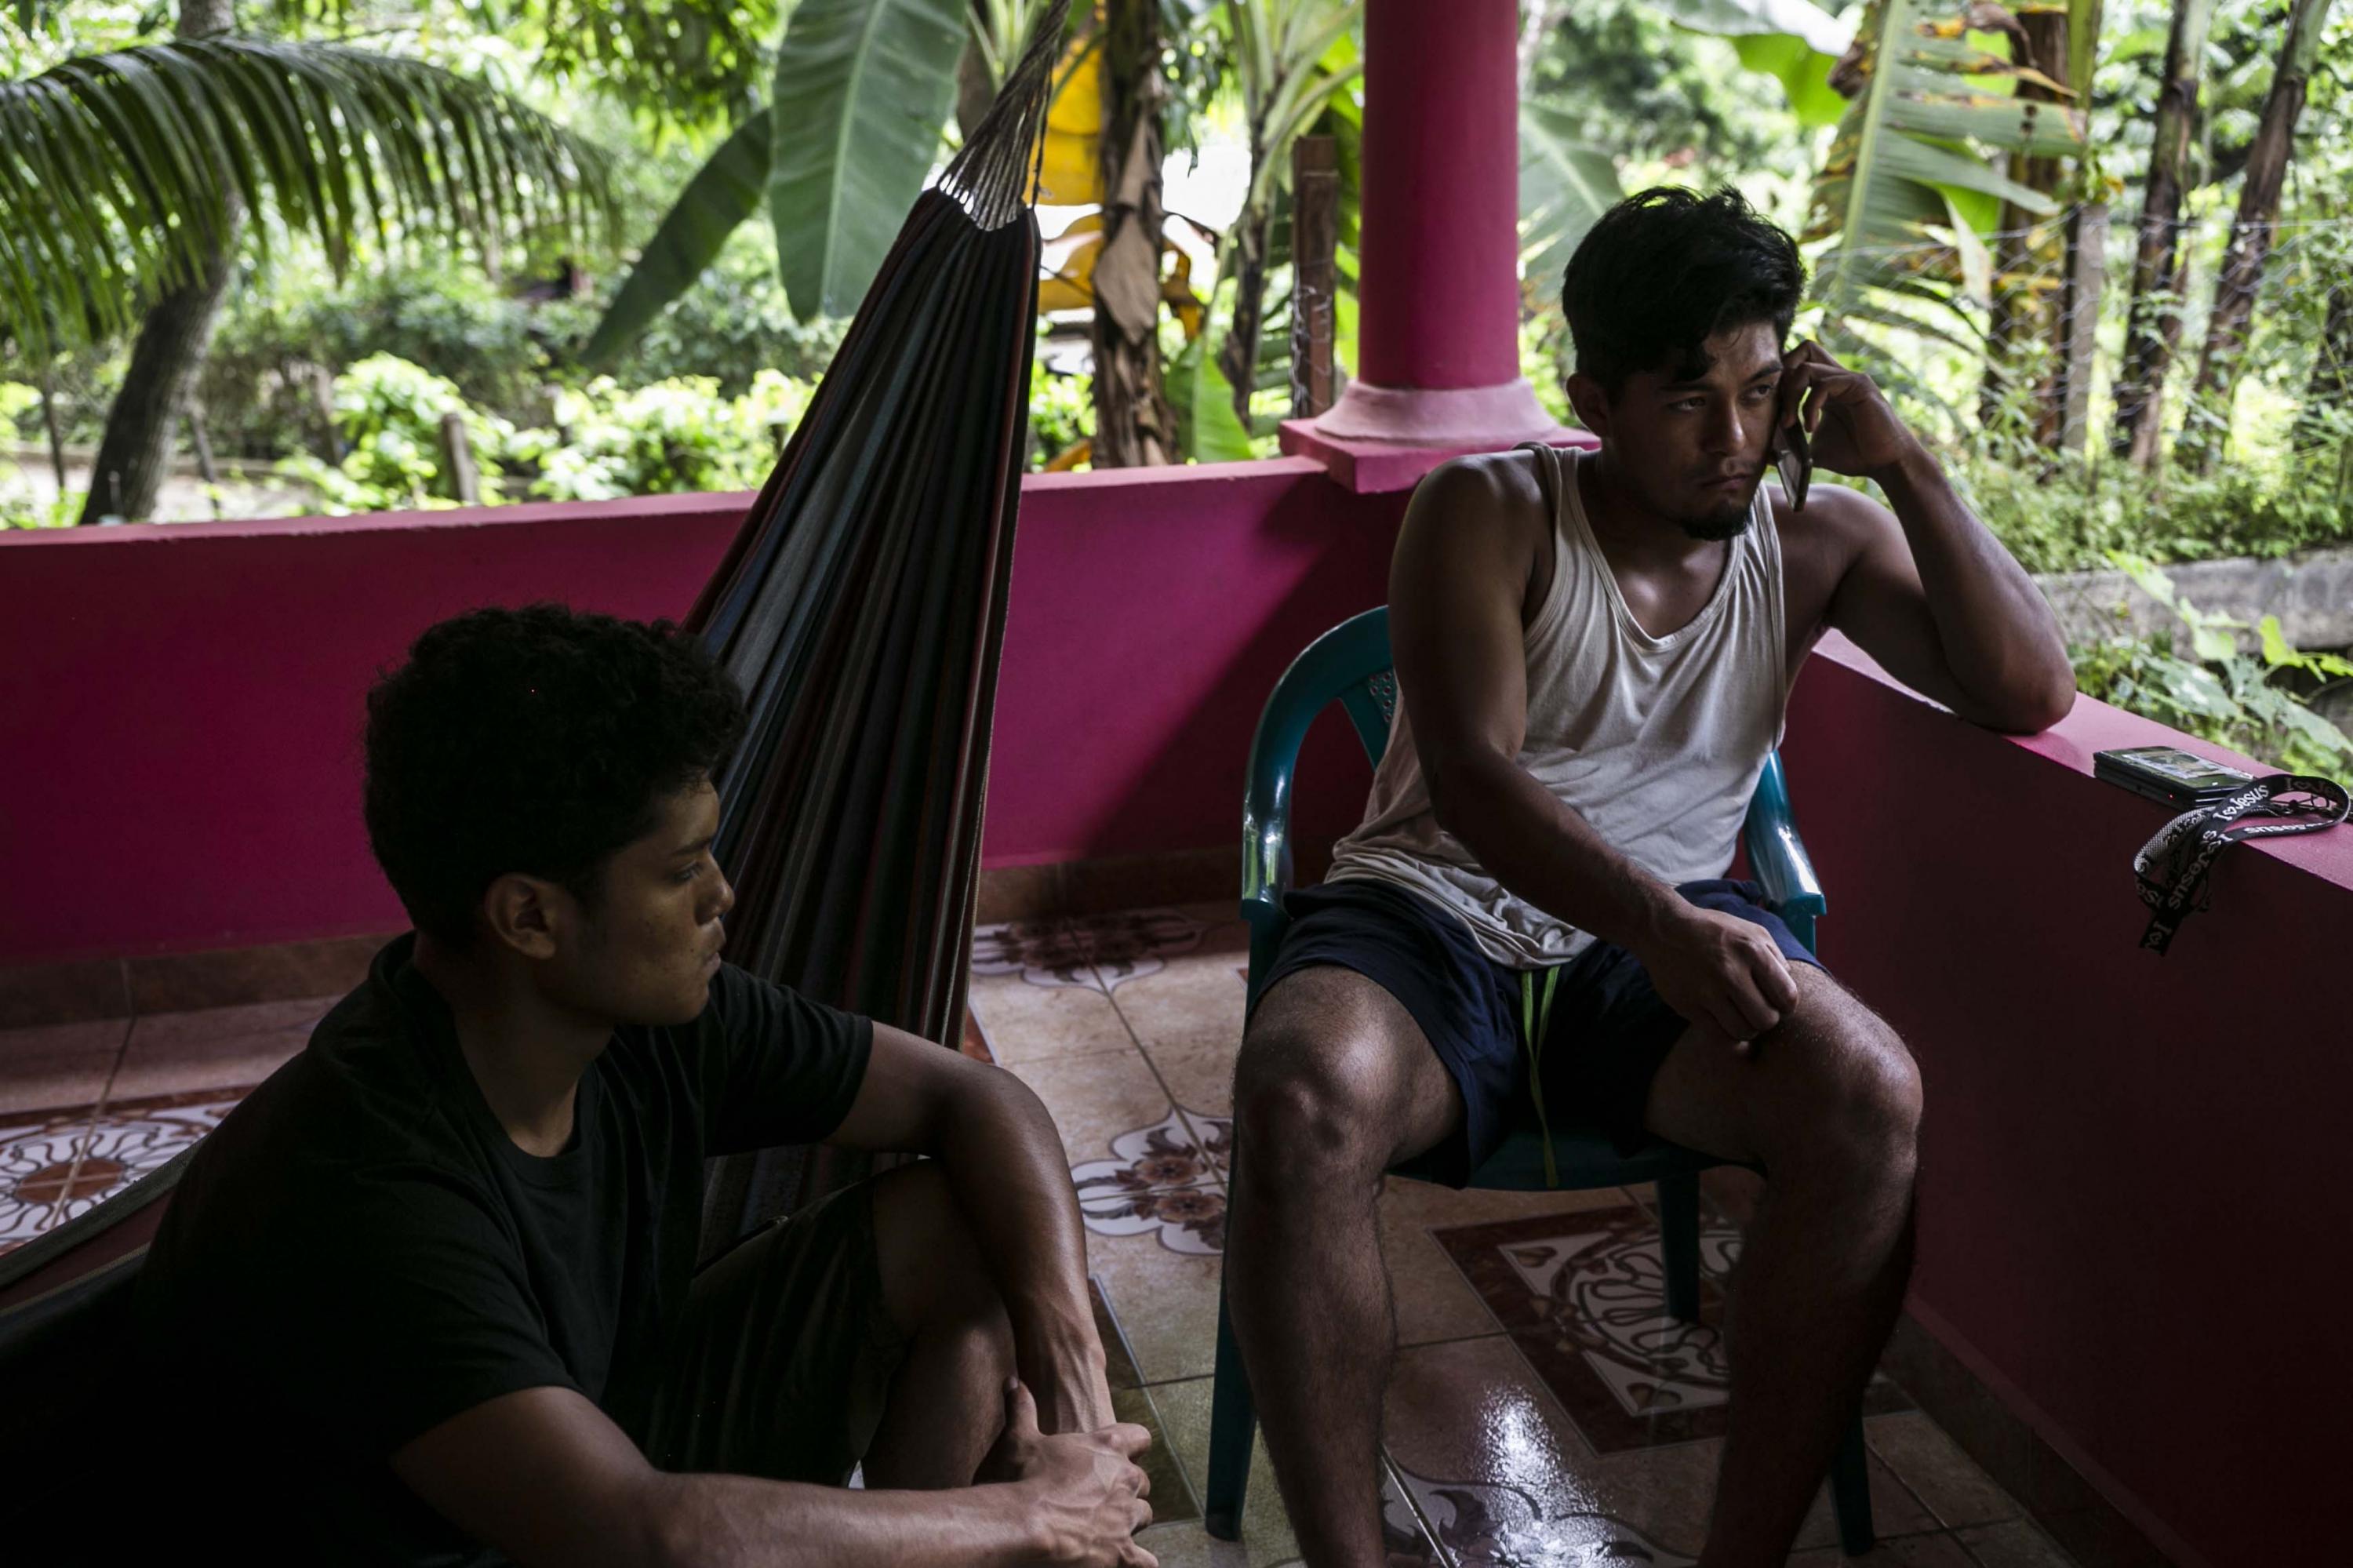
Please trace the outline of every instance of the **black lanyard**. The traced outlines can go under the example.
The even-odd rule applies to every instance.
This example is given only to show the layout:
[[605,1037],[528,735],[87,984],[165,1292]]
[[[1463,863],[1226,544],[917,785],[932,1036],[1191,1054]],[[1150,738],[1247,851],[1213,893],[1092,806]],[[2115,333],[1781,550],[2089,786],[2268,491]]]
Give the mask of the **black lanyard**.
[[[2155,911],[2139,945],[2162,956],[2183,919],[2209,906],[2207,881],[2211,864],[2226,847],[2244,838],[2312,832],[2346,821],[2350,804],[2346,789],[2333,780],[2311,776],[2276,774],[2259,778],[2223,801],[2176,816],[2137,853],[2133,863],[2140,898]],[[2254,819],[2302,819],[2291,821],[2259,821]]]

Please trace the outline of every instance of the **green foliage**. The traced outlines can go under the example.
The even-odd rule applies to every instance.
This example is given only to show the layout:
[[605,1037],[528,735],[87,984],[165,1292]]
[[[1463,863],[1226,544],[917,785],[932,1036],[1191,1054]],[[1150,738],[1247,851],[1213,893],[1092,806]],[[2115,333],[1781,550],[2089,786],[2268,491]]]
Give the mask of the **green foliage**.
[[2204,477],[2171,472],[2158,480],[2121,461],[2103,463],[2087,477],[2072,469],[2053,471],[2034,454],[1989,440],[1948,459],[1948,467],[1981,517],[2030,572],[2096,568],[2118,552],[2174,562],[2236,556],[2279,556],[2299,549],[2353,542],[2353,507],[2316,463],[2283,456],[2270,462],[2221,468]]
[[347,448],[340,462],[331,465],[305,453],[288,461],[284,471],[317,485],[330,514],[406,508],[431,509],[457,505],[454,479],[446,469],[439,442],[443,417],[455,414],[462,423],[483,485],[484,503],[499,500],[495,484],[507,461],[523,451],[512,423],[468,406],[455,383],[391,354],[377,354],[354,364],[336,380],[333,403],[337,430]]
[[756,488],[765,480],[792,429],[807,408],[813,388],[773,370],[763,370],[742,397],[725,398],[713,376],[681,376],[631,389],[604,376],[557,397],[558,432],[534,432],[527,444],[536,448],[542,470],[531,493],[550,500],[598,500],[646,494]]
[[1770,168],[1799,174],[1807,163],[1778,91],[1741,70],[1732,44],[1672,25],[1672,12],[1640,0],[1580,1],[1554,6],[1525,101],[1562,117],[1554,132],[1567,144],[1605,148],[1624,162],[1669,163],[1703,179]]
[[773,236],[763,225],[744,226],[667,307],[646,321],[638,336],[604,364],[590,356],[585,342],[617,292],[634,285],[634,278],[601,277],[592,299],[543,306],[539,313],[559,374],[569,380],[589,370],[603,372],[626,387],[695,374],[715,376],[725,397],[743,396],[761,370],[776,369],[795,379],[815,381],[823,372],[848,325],[846,318],[822,317],[803,323],[791,312],[776,271]]
[[[2353,773],[2353,739],[2310,708],[2289,682],[2340,682],[2353,677],[2353,662],[2333,654],[2303,652],[2288,645],[2275,616],[2266,616],[2253,628],[2232,618],[2197,609],[2151,562],[2119,553],[2112,560],[2173,615],[2177,628],[2147,639],[2115,637],[2069,650],[2082,692],[2292,771],[2344,777]],[[2242,648],[2241,633],[2255,632],[2258,647],[2252,652]]]
[[[237,228],[238,208],[275,213],[289,228],[311,232],[340,271],[358,242],[436,232],[450,237],[600,228],[606,213],[606,154],[547,118],[480,83],[420,60],[344,47],[222,37],[144,45],[94,58],[69,60],[30,79],[0,80],[0,334],[36,352],[122,333],[153,291],[195,277]],[[271,227],[259,223],[245,231],[265,245]]]
[[1041,360],[1033,368],[1029,409],[1032,468],[1039,467],[1082,440],[1091,440],[1093,429],[1092,376],[1082,374],[1071,375],[1054,372]]

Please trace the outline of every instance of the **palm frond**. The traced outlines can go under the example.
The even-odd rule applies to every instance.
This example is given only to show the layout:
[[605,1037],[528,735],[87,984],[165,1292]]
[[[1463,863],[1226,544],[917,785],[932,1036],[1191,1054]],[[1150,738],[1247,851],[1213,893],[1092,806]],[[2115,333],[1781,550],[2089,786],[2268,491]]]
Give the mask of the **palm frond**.
[[[0,334],[33,352],[123,332],[153,292],[192,276],[232,228],[236,207],[273,211],[287,228],[314,234],[340,275],[357,240],[561,232],[586,245],[607,239],[613,222],[607,155],[597,147],[490,87],[423,62],[338,45],[219,37],[180,40],[66,61],[35,78],[0,83]],[[268,225],[245,229],[266,246]]]

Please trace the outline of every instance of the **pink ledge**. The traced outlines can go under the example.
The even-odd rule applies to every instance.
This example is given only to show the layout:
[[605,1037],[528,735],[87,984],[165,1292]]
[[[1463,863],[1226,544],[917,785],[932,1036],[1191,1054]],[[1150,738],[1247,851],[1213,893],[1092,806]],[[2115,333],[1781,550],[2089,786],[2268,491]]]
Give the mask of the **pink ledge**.
[[1335,481],[1356,493],[1380,493],[1409,489],[1429,471],[1454,456],[1503,450],[1525,440],[1588,447],[1598,444],[1588,433],[1558,425],[1544,411],[1525,378],[1493,387],[1436,389],[1380,387],[1359,381],[1350,384],[1334,408],[1316,418],[1284,421],[1279,433],[1283,452],[1320,461]]

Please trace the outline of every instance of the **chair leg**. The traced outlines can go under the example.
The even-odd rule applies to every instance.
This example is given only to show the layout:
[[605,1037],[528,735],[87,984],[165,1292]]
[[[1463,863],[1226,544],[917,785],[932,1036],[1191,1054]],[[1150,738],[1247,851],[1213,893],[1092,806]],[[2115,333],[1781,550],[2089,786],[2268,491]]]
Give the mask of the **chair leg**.
[[1228,1542],[1239,1540],[1254,1443],[1256,1414],[1247,1375],[1233,1331],[1221,1278],[1204,1524],[1209,1535]]
[[1681,1322],[1699,1322],[1699,1182],[1695,1173],[1659,1177],[1655,1184],[1662,1238],[1662,1252],[1669,1314]]
[[1862,1557],[1873,1549],[1874,1531],[1862,1422],[1859,1414],[1843,1434],[1831,1467],[1830,1485],[1841,1551],[1848,1557]]

